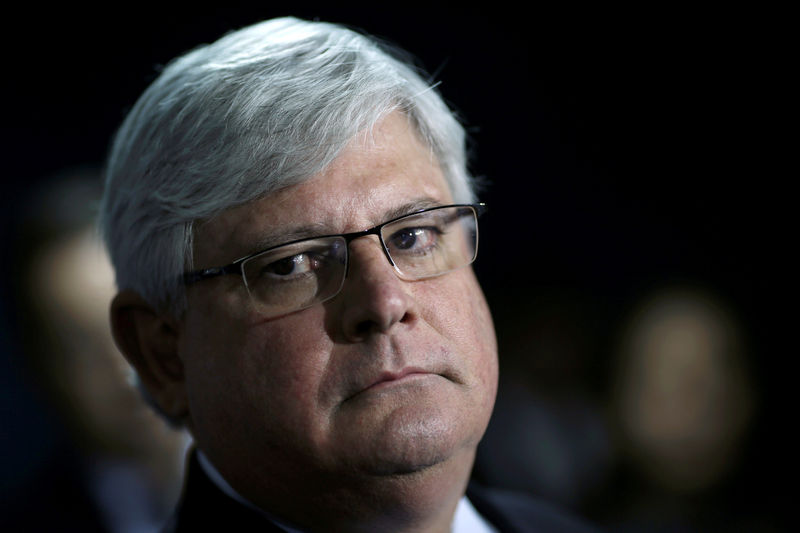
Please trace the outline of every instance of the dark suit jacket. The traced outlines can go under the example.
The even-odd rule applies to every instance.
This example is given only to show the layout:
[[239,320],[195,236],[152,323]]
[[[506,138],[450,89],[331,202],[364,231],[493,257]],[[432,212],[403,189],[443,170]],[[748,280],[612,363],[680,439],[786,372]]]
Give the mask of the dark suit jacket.
[[[197,460],[196,453],[192,453],[189,460],[183,495],[171,520],[164,529],[165,533],[180,533],[202,531],[261,532],[286,533],[258,512],[244,506],[223,493],[207,476]],[[470,484],[466,495],[478,512],[501,533],[527,532],[546,533],[587,533],[593,530],[574,519],[558,512],[546,505],[518,493],[494,490]]]

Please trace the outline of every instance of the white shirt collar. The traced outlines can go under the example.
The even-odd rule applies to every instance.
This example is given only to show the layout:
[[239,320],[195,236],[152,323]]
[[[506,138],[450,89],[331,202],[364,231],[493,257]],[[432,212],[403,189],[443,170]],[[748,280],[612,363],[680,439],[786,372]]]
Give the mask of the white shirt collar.
[[[219,489],[227,495],[243,505],[257,511],[289,533],[304,533],[299,530],[282,523],[240,495],[223,477],[203,453],[198,448],[197,453],[199,462],[206,474]],[[462,497],[457,506],[451,530],[452,533],[496,533],[495,529],[478,513],[466,497]]]
[[493,527],[480,515],[467,498],[464,495],[460,500],[457,507],[451,529],[452,533],[496,533],[497,530]]

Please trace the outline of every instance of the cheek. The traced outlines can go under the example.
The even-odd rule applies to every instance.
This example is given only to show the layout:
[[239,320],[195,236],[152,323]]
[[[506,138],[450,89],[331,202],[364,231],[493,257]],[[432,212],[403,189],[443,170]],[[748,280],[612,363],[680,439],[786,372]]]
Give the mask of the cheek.
[[314,325],[322,320],[313,313],[302,313],[267,322],[259,321],[254,317],[219,312],[206,314],[188,323],[191,328],[185,336],[191,344],[184,345],[187,389],[193,418],[200,420],[211,420],[234,433],[246,428],[277,432],[286,431],[286,427],[318,418],[314,401],[317,395],[308,393],[317,389],[326,365],[323,355],[329,352],[329,341],[321,326]]
[[316,308],[280,319],[251,326],[243,334],[243,343],[239,348],[239,355],[242,359],[241,373],[248,384],[246,392],[254,409],[261,405],[271,406],[272,415],[277,418],[287,414],[297,415],[302,414],[304,418],[313,419],[316,412],[316,398],[327,367],[328,355],[331,351],[331,341],[322,328],[322,317]]
[[302,317],[286,317],[280,321],[264,324],[251,328],[248,332],[246,345],[242,349],[246,359],[247,371],[253,375],[260,385],[254,393],[258,395],[260,390],[276,396],[273,403],[291,406],[298,406],[308,402],[314,397],[326,368],[327,356],[331,350],[331,342],[318,322],[310,317],[311,313],[302,313]]
[[425,287],[417,294],[422,300],[422,318],[444,337],[450,340],[465,357],[473,374],[485,389],[492,402],[496,391],[498,369],[496,336],[490,312],[482,291],[471,269],[465,269],[431,280],[432,284]]
[[496,336],[490,311],[481,290],[473,276],[474,284],[474,297],[468,308],[467,322],[472,325],[473,337],[471,341],[475,343],[476,355],[476,372],[486,391],[486,399],[489,410],[493,407],[496,394],[498,378],[498,362]]

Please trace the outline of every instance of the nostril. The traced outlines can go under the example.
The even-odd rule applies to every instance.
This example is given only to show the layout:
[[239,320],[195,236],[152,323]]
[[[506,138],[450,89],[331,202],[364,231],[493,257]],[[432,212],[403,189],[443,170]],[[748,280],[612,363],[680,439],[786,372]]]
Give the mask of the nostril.
[[359,338],[363,338],[367,336],[372,332],[376,325],[375,323],[369,320],[365,320],[356,324],[354,330],[355,337]]

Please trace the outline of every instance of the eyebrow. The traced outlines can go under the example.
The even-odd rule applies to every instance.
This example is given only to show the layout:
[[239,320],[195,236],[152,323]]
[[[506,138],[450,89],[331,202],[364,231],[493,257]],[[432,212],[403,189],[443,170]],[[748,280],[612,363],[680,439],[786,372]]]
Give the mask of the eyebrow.
[[[243,257],[267,249],[299,240],[330,235],[336,235],[340,233],[333,230],[325,223],[318,222],[295,227],[272,234],[265,235],[249,246],[246,254],[242,254]],[[375,225],[426,209],[444,204],[430,197],[422,197],[392,208],[384,212],[380,220]],[[361,228],[356,231],[367,228]]]
[[385,212],[381,221],[377,222],[377,224],[407,215],[425,209],[438,206],[443,205],[441,202],[429,197],[424,197],[400,205]]
[[249,247],[246,255],[248,255],[280,245],[302,239],[326,235],[331,233],[326,225],[322,223],[313,223],[292,228],[272,234],[264,235]]

